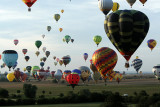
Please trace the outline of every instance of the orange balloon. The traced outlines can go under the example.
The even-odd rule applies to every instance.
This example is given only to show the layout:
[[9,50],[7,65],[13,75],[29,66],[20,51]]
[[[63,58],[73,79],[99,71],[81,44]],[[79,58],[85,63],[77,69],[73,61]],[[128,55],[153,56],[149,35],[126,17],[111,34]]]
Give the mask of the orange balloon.
[[65,11],[62,9],[61,12],[62,13]]
[[63,29],[61,28],[59,28],[59,30],[61,33]]

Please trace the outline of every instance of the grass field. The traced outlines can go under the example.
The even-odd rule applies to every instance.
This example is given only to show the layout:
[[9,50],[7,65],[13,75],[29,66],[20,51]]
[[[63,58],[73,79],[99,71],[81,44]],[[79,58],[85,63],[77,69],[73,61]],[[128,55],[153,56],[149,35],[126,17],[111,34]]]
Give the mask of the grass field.
[[[99,107],[101,103],[81,103],[79,104],[61,104],[47,105],[36,105],[22,106],[18,106],[21,107]],[[5,107],[9,107],[11,106],[7,106]]]
[[[85,85],[80,82],[80,86],[76,86],[74,91],[71,87],[72,86],[67,86],[67,84],[55,84],[51,82],[51,80],[44,81],[38,82],[39,81],[25,82],[27,83],[35,85],[38,87],[37,93],[37,97],[41,95],[42,95],[42,91],[45,90],[45,97],[49,97],[48,98],[52,97],[56,97],[61,93],[63,93],[65,95],[70,91],[72,91],[76,93],[80,90],[83,89],[88,89],[92,92],[102,92],[103,90],[115,92],[120,92],[122,96],[124,94],[132,95],[135,93],[133,92],[138,92],[142,90],[145,90],[148,94],[152,95],[154,93],[160,93],[160,84],[158,80],[154,79],[128,79],[124,80],[119,84],[118,85],[116,81],[108,82],[107,83],[106,87],[103,82],[104,81],[100,81],[98,84],[94,84],[94,82],[92,82],[86,83],[89,85]],[[22,97],[23,95],[23,84],[25,83],[17,82],[0,82],[0,87],[8,90],[10,94],[14,94],[18,91],[16,90],[21,90]],[[49,94],[49,92],[52,92],[52,94]]]

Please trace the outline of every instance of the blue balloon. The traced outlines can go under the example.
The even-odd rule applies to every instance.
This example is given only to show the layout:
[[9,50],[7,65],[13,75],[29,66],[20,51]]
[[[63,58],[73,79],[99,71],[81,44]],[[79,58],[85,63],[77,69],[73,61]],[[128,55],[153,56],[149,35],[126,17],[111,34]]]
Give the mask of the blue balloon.
[[40,62],[40,66],[43,67],[44,66],[44,62]]
[[12,50],[6,50],[4,51],[3,51],[2,55],[2,59],[4,63],[8,66],[10,72],[10,68],[14,66],[17,61],[18,57],[18,53],[16,51]]
[[72,73],[76,73],[80,75],[81,73],[81,71],[77,69],[72,70]]
[[66,70],[63,72],[67,74],[72,72],[69,70]]
[[15,69],[18,63],[16,62],[12,68]]

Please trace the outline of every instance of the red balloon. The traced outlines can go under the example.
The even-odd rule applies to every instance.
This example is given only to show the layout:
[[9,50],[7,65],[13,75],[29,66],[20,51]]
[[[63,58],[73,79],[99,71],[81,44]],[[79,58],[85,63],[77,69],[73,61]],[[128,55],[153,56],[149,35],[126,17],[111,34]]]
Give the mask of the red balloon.
[[75,85],[77,85],[80,79],[79,75],[77,74],[69,74],[69,76],[68,74],[66,78],[68,79],[66,79],[68,83],[72,86],[73,90],[74,90]]

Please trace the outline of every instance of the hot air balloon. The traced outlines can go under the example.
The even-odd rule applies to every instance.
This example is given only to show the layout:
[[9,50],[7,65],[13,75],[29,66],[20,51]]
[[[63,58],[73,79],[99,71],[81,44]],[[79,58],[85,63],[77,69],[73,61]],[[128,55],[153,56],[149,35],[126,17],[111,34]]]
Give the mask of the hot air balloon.
[[48,33],[51,29],[51,26],[47,26]]
[[65,38],[61,39],[64,41],[62,42],[65,42]]
[[72,44],[74,41],[74,39],[71,39]]
[[90,69],[86,66],[81,66],[78,68],[81,72],[81,76],[80,76],[83,82],[84,83],[89,77],[91,73],[90,74]]
[[14,41],[15,46],[16,45],[20,42],[16,39]]
[[74,88],[78,83],[80,79],[79,75],[77,74],[71,74],[67,75],[66,79],[67,77],[67,81],[72,87],[74,91]]
[[18,69],[14,71],[14,75],[17,82],[21,81],[20,80],[21,73],[20,73],[19,69]]
[[95,65],[94,64],[90,64],[90,69],[94,72],[92,73],[98,72],[98,71]]
[[54,17],[54,18],[58,23],[59,18],[60,20],[60,15],[59,14],[55,14]]
[[36,76],[38,76],[37,73],[38,70],[40,70],[40,67],[38,66],[33,66],[31,70],[32,74],[35,79],[37,78],[40,79]]
[[137,58],[132,61],[132,65],[137,72],[138,75],[138,72],[141,67],[143,63],[142,60],[137,57]]
[[64,60],[59,60],[60,67],[61,65],[62,67],[63,61]]
[[49,54],[50,56],[50,51],[46,51],[45,54],[48,59]]
[[37,79],[42,80],[43,79],[46,73],[44,69],[42,68],[38,70],[37,73],[37,74],[39,78]]
[[43,38],[46,36],[43,34],[42,37]]
[[57,64],[57,62],[54,62],[55,67]]
[[99,0],[98,3],[99,8],[106,16],[112,8],[113,6],[113,1],[111,0]]
[[71,71],[69,70],[65,70],[63,73],[63,78],[67,80],[66,76],[67,78],[67,75],[71,74]]
[[83,55],[85,62],[87,60],[88,56],[87,52],[86,54],[85,52]]
[[35,43],[36,47],[39,49],[42,44],[43,43],[39,40],[38,39]]
[[14,69],[15,69],[18,64],[17,62],[14,64],[15,65],[11,67]]
[[14,73],[11,73],[7,74],[7,78],[11,83],[15,78]]
[[92,59],[90,59],[90,64],[93,64]]
[[30,72],[32,68],[31,66],[27,66],[26,69],[29,73],[30,73]]
[[144,5],[147,0],[139,0],[143,5],[144,7]]
[[15,66],[13,65],[17,62],[18,56],[17,52],[13,50],[5,50],[4,52],[3,50],[2,57],[3,61],[8,67],[10,72],[10,68],[13,66]]
[[46,47],[44,47],[42,49],[44,53],[46,51]]
[[[120,10],[116,11],[107,16],[104,23],[105,31],[108,37],[112,43],[124,58],[128,61],[133,54],[138,48],[146,36],[149,29],[149,21],[146,15],[143,13],[139,11],[135,10]],[[118,21],[120,20],[121,22]]]
[[91,74],[92,79],[96,82],[94,83],[97,83],[101,76],[99,72],[98,71]]
[[68,43],[71,39],[72,38],[68,35],[67,35],[64,37],[65,41],[65,42],[67,42],[67,45]]
[[65,65],[66,68],[66,65],[70,63],[71,59],[70,57],[66,56],[62,57],[63,64]]
[[119,3],[115,2],[113,2],[112,12],[113,10],[113,12],[118,10],[120,6]]
[[51,71],[51,77],[54,78],[54,75],[56,71]]
[[152,68],[152,71],[157,79],[160,80],[160,64],[158,64]]
[[135,0],[128,0],[127,1],[130,5],[132,9],[132,5],[137,1]]
[[56,58],[56,61],[59,62],[59,58]]
[[92,58],[93,63],[96,67],[99,72],[100,72],[101,76],[105,79],[107,78],[106,74],[111,72],[114,68],[117,62],[118,58],[118,57],[115,51],[107,47],[103,47],[99,49],[94,52]]
[[118,85],[120,81],[121,81],[123,77],[123,75],[119,73],[116,73],[115,78],[114,76],[115,79],[118,83]]
[[38,57],[40,53],[39,51],[35,51],[37,52],[35,53],[37,56]]
[[25,73],[26,69],[26,68],[24,68],[23,70]]
[[73,69],[71,73],[74,74],[79,74],[77,75],[81,76],[81,70],[77,69],[74,69],[74,71]]
[[24,55],[27,53],[27,49],[23,49],[22,51]]
[[43,61],[45,62],[47,58],[45,57],[43,57]]
[[44,62],[40,62],[40,65],[43,69],[44,63]]
[[148,46],[151,50],[152,51],[156,45],[157,44],[156,40],[152,39],[151,39],[147,41],[147,44]]
[[26,63],[27,62],[29,62],[27,61],[31,58],[29,56],[25,56]]
[[102,37],[98,35],[97,35],[93,37],[93,41],[97,44],[97,48],[99,44],[102,40]]
[[54,56],[53,58],[55,61],[56,57],[56,56]]
[[30,13],[31,9],[31,6],[38,0],[21,0],[28,6],[28,10]]
[[62,8],[61,13],[64,13],[64,10]]
[[62,77],[62,70],[58,69],[55,73],[54,76],[58,82],[59,82]]
[[2,57],[0,53],[0,61]]
[[26,73],[20,72],[22,73],[20,77],[22,82],[25,82],[28,76]]
[[61,33],[63,29],[61,28],[59,28],[59,30]]

